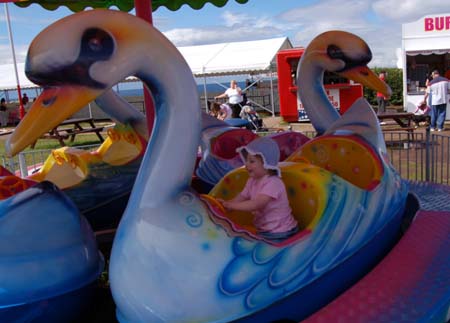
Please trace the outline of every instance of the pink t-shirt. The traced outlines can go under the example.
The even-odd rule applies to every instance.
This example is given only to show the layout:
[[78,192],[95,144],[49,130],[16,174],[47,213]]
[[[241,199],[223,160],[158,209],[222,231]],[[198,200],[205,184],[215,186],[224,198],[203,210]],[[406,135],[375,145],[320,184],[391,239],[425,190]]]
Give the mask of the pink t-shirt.
[[260,194],[266,195],[272,198],[271,202],[269,202],[263,210],[252,212],[254,216],[253,223],[259,232],[271,232],[273,233],[286,232],[297,226],[297,222],[293,216],[292,211],[289,205],[286,189],[280,177],[267,175],[257,181],[253,178],[249,178],[243,190],[240,194],[242,196],[246,199],[250,199]]

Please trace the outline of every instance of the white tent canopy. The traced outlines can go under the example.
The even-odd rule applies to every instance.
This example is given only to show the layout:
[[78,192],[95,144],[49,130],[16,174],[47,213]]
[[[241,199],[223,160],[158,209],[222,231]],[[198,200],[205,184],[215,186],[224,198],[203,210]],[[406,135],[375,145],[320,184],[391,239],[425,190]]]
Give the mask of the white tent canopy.
[[[277,38],[262,40],[201,45],[197,46],[177,47],[186,60],[190,67],[195,77],[208,77],[226,75],[263,73],[275,70],[276,62],[276,53],[281,49],[293,48],[287,36],[281,38]],[[0,90],[12,90],[17,88],[17,84],[13,64],[0,65]],[[25,63],[18,63],[17,66],[20,84],[21,88],[26,88],[37,87],[25,76],[24,67]]]
[[213,44],[195,46],[177,47],[188,63],[194,76],[199,77],[207,77],[238,74],[263,73],[274,69],[276,62],[276,53],[282,49],[292,48],[292,45],[287,37],[277,38],[262,40]]
[[[14,68],[14,64],[5,64],[0,66],[0,90],[10,90],[17,89],[17,83]],[[37,86],[29,80],[26,76],[24,70],[25,63],[17,63],[17,71],[21,88],[30,88]]]

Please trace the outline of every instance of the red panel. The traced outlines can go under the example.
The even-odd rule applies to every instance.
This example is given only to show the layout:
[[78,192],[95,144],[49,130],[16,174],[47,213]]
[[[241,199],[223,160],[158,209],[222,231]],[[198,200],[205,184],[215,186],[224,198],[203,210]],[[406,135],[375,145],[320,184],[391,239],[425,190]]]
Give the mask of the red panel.
[[304,51],[304,48],[293,48],[295,49],[282,50],[277,53],[278,79],[278,87],[280,107],[280,114],[285,121],[292,122],[298,121],[297,100],[297,88],[294,83],[296,79],[292,77],[296,72],[293,67],[295,67]]
[[[295,82],[296,71],[298,62],[304,52],[304,48],[292,48],[294,49],[281,50],[277,53],[278,81],[278,86],[280,110],[280,115],[286,122],[295,122],[299,120],[297,101],[297,86]],[[354,84],[344,83],[342,84],[325,85],[326,89],[339,89],[340,103],[340,114],[344,113],[354,102],[358,98],[363,96],[363,87],[359,84]]]
[[363,96],[363,86],[360,84],[352,84],[340,89],[340,113],[342,114],[346,112],[355,101],[357,99]]

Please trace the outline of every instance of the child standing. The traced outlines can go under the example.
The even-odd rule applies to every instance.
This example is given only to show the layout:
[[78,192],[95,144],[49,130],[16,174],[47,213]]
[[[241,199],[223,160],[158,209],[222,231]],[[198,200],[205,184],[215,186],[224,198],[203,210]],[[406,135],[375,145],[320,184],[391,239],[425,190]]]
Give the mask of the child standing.
[[289,237],[298,232],[298,224],[293,216],[289,203],[285,186],[281,179],[281,173],[278,166],[279,156],[279,149],[275,141],[269,138],[261,137],[253,141],[246,146],[239,148],[238,151],[242,159],[249,174],[249,178],[243,190],[236,197],[229,201],[221,201],[226,210],[246,211],[251,212],[254,216],[253,222],[260,236],[275,241],[280,241]]

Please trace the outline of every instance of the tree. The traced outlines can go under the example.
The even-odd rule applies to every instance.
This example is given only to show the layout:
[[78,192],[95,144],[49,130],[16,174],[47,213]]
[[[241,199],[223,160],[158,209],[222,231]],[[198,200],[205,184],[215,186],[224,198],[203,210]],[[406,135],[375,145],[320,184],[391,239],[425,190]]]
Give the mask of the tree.
[[[402,69],[394,68],[381,68],[377,67],[372,69],[373,72],[378,75],[380,71],[385,70],[387,73],[386,83],[390,86],[392,91],[392,95],[389,100],[390,106],[399,106],[403,107],[403,76]],[[377,106],[376,97],[376,91],[373,90],[366,87],[364,87],[364,96],[372,106]]]

